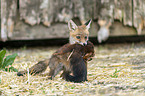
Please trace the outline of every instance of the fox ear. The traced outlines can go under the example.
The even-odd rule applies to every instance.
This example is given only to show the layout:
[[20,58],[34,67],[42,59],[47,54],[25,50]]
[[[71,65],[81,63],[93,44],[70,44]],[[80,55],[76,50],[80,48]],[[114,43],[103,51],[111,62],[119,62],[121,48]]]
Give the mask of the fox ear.
[[90,25],[92,21],[92,19],[91,19],[85,23],[87,30],[90,28]]
[[76,24],[75,24],[71,19],[68,23],[69,30],[76,30],[74,29],[78,28]]

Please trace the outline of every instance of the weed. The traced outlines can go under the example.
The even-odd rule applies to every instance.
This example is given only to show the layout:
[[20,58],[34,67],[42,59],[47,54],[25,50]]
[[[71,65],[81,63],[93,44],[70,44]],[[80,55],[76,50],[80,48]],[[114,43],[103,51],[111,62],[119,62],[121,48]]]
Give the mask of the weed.
[[112,74],[114,75],[109,75],[113,78],[117,78],[119,76],[116,74],[122,70],[117,70],[117,68],[116,68],[114,73]]
[[9,72],[11,71],[18,72],[18,70],[12,66],[13,63],[17,55],[16,53],[15,53],[11,55],[9,55],[5,57],[6,51],[7,50],[1,50],[0,53],[0,70],[10,71]]
[[21,50],[26,50],[27,48],[28,47],[25,46],[21,47]]

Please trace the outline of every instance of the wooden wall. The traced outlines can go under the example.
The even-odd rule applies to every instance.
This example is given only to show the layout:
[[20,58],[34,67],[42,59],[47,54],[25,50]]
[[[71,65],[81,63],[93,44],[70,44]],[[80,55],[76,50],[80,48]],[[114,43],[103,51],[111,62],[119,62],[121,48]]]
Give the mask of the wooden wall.
[[92,18],[93,21],[91,29],[91,36],[97,36],[97,33],[100,27],[98,23],[99,20],[103,20],[111,24],[110,28],[111,36],[116,36],[137,35],[145,35],[145,0],[1,0],[1,32],[0,36],[2,41],[11,40],[28,39],[61,38],[68,37],[68,31],[67,24],[68,20],[72,19],[79,23],[78,24],[82,23],[82,24],[91,18]]

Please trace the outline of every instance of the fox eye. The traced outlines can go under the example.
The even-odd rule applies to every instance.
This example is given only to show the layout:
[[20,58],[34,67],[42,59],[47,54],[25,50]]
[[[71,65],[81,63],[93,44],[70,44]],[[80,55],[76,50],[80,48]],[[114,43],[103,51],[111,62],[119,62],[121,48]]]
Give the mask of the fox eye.
[[85,36],[85,39],[87,39],[87,36]]
[[76,36],[77,39],[80,39],[80,36]]

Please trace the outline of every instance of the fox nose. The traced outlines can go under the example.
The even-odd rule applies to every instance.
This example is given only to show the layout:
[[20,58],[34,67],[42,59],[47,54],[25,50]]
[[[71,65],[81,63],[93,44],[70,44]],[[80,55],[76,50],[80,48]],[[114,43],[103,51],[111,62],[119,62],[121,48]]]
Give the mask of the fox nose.
[[84,43],[83,42],[83,46],[86,46],[88,44]]

